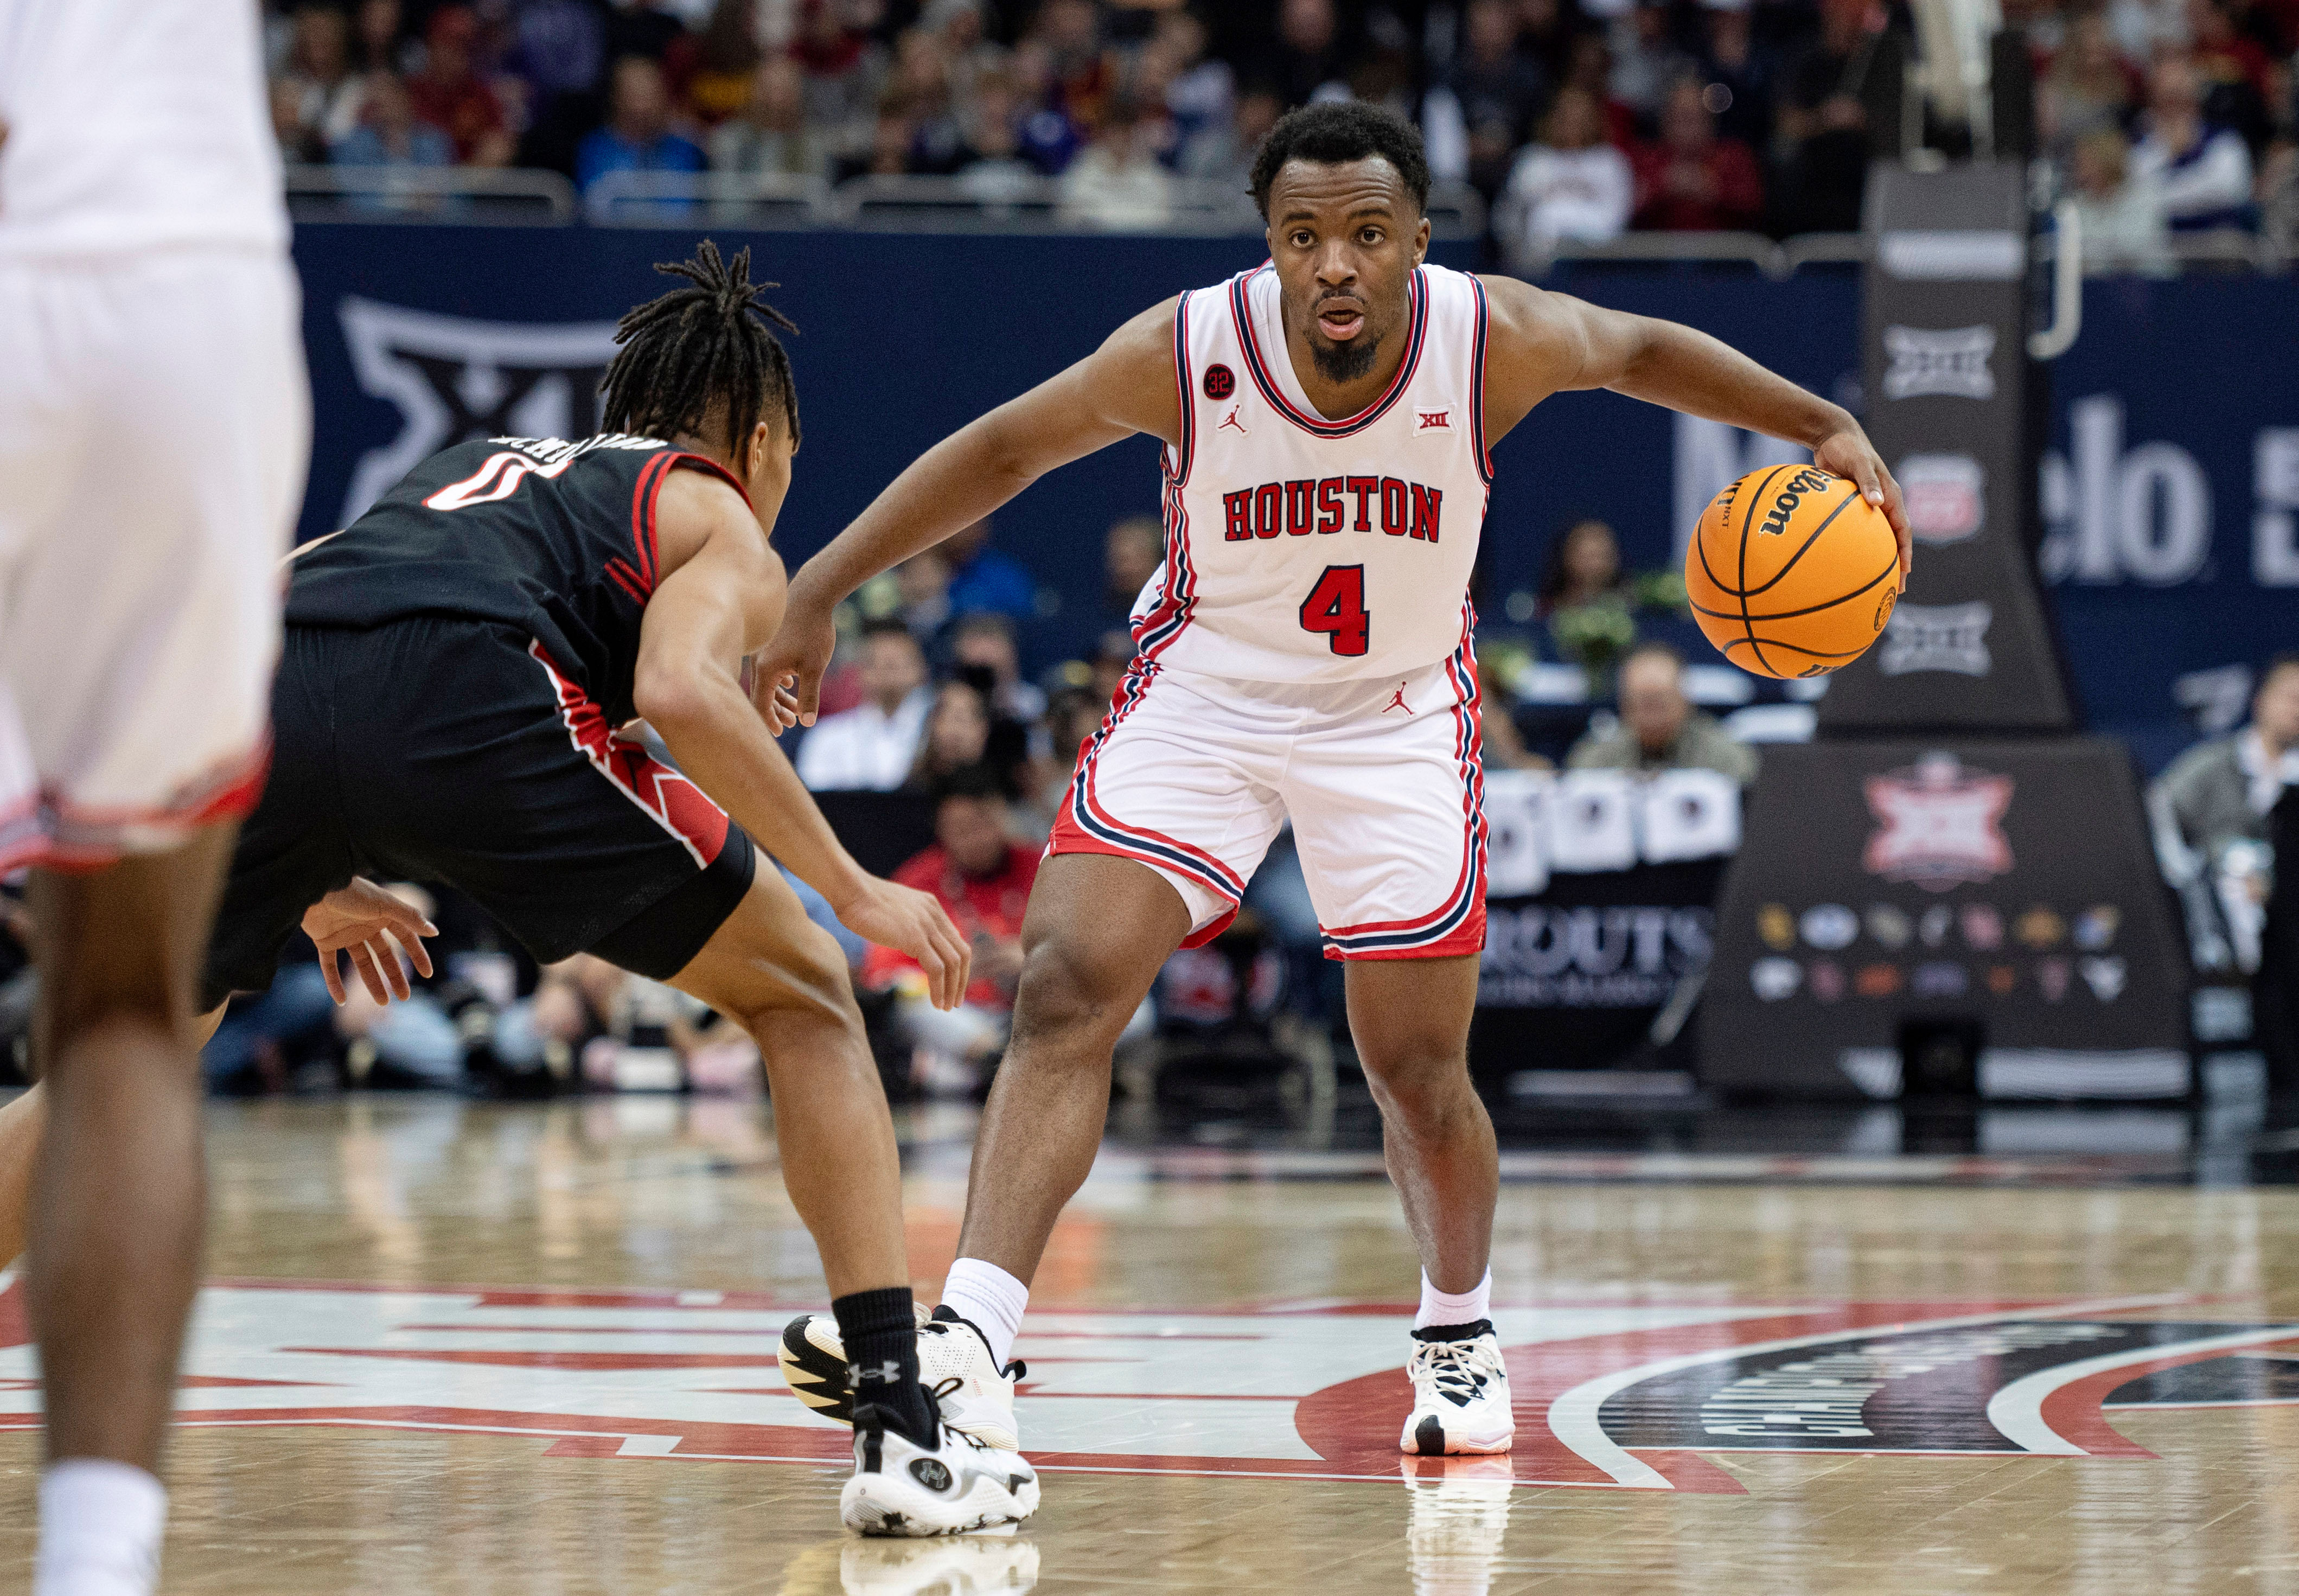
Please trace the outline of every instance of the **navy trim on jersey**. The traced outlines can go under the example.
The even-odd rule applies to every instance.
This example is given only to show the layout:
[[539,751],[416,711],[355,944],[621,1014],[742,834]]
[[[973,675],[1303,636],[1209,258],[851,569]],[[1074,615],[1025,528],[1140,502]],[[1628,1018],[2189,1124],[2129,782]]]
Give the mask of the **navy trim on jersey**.
[[1256,338],[1247,289],[1249,283],[1262,271],[1274,270],[1267,263],[1232,279],[1230,291],[1232,315],[1249,373],[1263,395],[1280,414],[1318,438],[1335,439],[1354,435],[1380,420],[1405,393],[1417,367],[1424,342],[1428,320],[1427,291],[1423,270],[1416,267],[1410,280],[1410,311],[1407,350],[1388,390],[1354,416],[1333,421],[1303,411],[1284,396],[1265,363]]
[[1194,406],[1196,395],[1189,362],[1188,313],[1192,291],[1183,291],[1177,302],[1174,322],[1174,355],[1180,416],[1178,469],[1174,477],[1178,485],[1186,485],[1193,463],[1194,445]]
[[1495,477],[1485,436],[1484,405],[1487,343],[1490,320],[1487,293],[1475,273],[1465,274],[1475,293],[1476,310],[1472,374],[1472,436],[1477,466],[1482,481],[1490,488]]

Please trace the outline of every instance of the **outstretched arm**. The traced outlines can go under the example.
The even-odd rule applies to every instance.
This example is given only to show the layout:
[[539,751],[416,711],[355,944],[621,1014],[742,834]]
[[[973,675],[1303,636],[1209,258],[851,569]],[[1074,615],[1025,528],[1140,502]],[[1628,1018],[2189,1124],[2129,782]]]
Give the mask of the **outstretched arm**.
[[1856,480],[1869,502],[1885,512],[1898,541],[1904,585],[1911,565],[1911,543],[1899,489],[1855,419],[1841,406],[1811,394],[1706,334],[1680,324],[1605,309],[1509,278],[1483,278],[1490,307],[1485,413],[1488,437],[1498,441],[1542,400],[1556,391],[1602,388],[1806,445],[1821,468]]
[[659,514],[668,551],[676,519],[680,543],[699,548],[660,580],[645,610],[635,681],[635,705],[662,738],[682,770],[744,828],[758,844],[824,895],[842,923],[859,935],[910,954],[925,969],[937,1007],[955,1008],[967,984],[971,952],[934,898],[868,875],[843,848],[761,719],[739,677],[743,656],[771,633],[783,611],[783,566],[747,508],[730,487],[684,472],[668,486]]
[[1174,372],[1174,301],[1169,301],[1126,322],[1093,354],[960,429],[921,455],[792,581],[783,629],[758,660],[759,711],[780,727],[768,695],[780,684],[794,686],[803,722],[813,724],[821,678],[835,644],[832,611],[863,581],[983,519],[1048,471],[1140,432],[1173,443],[1178,437],[1181,418]]

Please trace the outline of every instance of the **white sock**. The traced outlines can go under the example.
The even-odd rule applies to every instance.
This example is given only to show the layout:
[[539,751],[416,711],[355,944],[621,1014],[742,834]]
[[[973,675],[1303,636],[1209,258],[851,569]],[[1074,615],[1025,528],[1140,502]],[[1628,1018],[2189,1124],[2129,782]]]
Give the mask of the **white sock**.
[[1002,1268],[983,1260],[962,1257],[955,1261],[947,1277],[942,1302],[978,1327],[988,1343],[992,1360],[1001,1371],[1010,1359],[1011,1348],[1028,1301],[1028,1286]]
[[1437,1291],[1424,1272],[1422,1277],[1420,1303],[1413,1326],[1417,1330],[1433,1326],[1447,1326],[1466,1325],[1489,1318],[1492,1276],[1489,1268],[1471,1292],[1453,1295]]
[[154,1475],[131,1465],[103,1459],[69,1459],[48,1467],[40,1487],[40,1531],[33,1596],[151,1596],[157,1581],[160,1548],[166,1512],[166,1491]]

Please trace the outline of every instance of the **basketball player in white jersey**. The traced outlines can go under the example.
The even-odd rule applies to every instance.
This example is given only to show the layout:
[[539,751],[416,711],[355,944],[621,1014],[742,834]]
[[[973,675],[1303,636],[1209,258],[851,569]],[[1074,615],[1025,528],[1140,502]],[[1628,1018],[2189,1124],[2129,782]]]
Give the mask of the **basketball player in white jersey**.
[[36,1596],[142,1596],[152,1589],[165,1506],[154,1469],[170,1407],[179,1342],[197,1278],[204,1208],[193,993],[234,825],[261,787],[270,680],[280,636],[278,561],[304,485],[310,408],[276,146],[266,121],[255,0],[0,0],[0,874],[27,867],[43,992],[38,1044],[51,1126],[36,1179],[27,1290],[40,1351],[47,1433]]
[[[1294,112],[1268,137],[1253,174],[1272,260],[1225,283],[1171,299],[1130,321],[1091,357],[962,429],[919,459],[793,580],[782,633],[759,661],[762,681],[792,680],[809,707],[833,648],[832,607],[866,578],[984,517],[1048,470],[1138,432],[1163,441],[1166,563],[1136,610],[1137,657],[1102,728],[1085,746],[1029,906],[1012,1042],[981,1125],[959,1257],[920,1351],[930,1380],[955,1376],[949,1421],[1015,1445],[1008,1350],[1049,1232],[1093,1162],[1106,1116],[1112,1044],[1170,952],[1219,933],[1282,823],[1290,818],[1329,956],[1345,961],[1349,1018],[1424,1274],[1408,1365],[1415,1401],[1400,1442],[1412,1453],[1507,1451],[1513,1437],[1506,1376],[1490,1320],[1488,1250],[1498,1184],[1494,1135],[1467,1076],[1465,1052],[1485,925],[1478,688],[1466,594],[1490,481],[1490,447],[1554,392],[1603,387],[1811,446],[1820,466],[1855,479],[1908,544],[1896,488],[1853,417],[1690,328],[1599,309],[1504,277],[1485,279],[1425,264],[1427,167],[1415,130],[1389,113],[1352,103]],[[793,1389],[836,1415],[841,1363],[829,1326],[809,1319],[784,1333]]]

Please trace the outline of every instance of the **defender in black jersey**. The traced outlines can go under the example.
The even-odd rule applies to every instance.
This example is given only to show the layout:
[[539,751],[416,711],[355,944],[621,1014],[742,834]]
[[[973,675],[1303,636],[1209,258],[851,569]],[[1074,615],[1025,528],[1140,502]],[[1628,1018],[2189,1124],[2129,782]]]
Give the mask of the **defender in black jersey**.
[[[876,1534],[948,1534],[1027,1517],[1038,1494],[1029,1464],[947,1424],[920,1380],[892,1127],[840,951],[773,869],[759,869],[752,838],[826,896],[847,927],[918,958],[942,1007],[955,1007],[969,977],[967,944],[933,897],[866,875],[841,846],[783,755],[742,678],[743,662],[779,624],[786,577],[768,537],[788,486],[800,428],[788,363],[748,277],[747,252],[725,263],[707,241],[695,261],[663,269],[692,284],[630,313],[605,381],[606,435],[578,441],[503,438],[458,445],[424,462],[351,527],[302,549],[291,565],[286,643],[273,692],[272,774],[240,834],[208,959],[205,1003],[269,985],[286,937],[301,920],[339,998],[343,953],[377,999],[407,995],[400,948],[421,966],[427,924],[370,877],[444,881],[475,898],[544,962],[586,951],[687,991],[746,1029],[765,1059],[788,1193],[816,1239],[872,1435],[841,1506],[849,1525]],[[643,717],[676,761],[660,762],[623,728]],[[6,1176],[19,1148],[0,1145],[0,1234],[5,1234]]]

